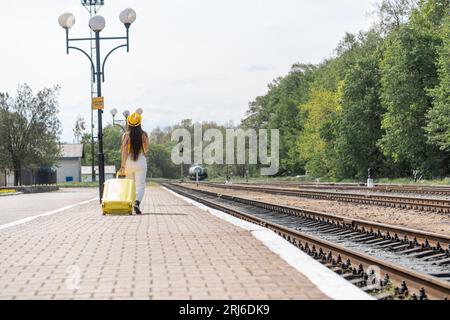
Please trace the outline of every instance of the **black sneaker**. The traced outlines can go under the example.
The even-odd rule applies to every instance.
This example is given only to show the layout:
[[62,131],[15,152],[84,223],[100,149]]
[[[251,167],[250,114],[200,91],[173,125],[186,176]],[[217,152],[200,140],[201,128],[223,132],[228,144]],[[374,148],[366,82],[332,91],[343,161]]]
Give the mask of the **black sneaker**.
[[137,215],[141,215],[142,213],[139,206],[140,206],[140,202],[137,200],[135,201],[134,210]]

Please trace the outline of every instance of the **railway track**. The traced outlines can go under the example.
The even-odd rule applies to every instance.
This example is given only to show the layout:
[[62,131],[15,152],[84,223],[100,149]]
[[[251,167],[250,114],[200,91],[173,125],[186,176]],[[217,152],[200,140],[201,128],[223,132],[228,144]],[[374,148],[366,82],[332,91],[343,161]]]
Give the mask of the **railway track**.
[[257,192],[299,197],[346,202],[392,207],[397,208],[412,209],[424,211],[430,211],[444,213],[450,213],[450,199],[438,199],[418,197],[408,197],[392,195],[364,193],[334,192],[318,190],[308,190],[288,188],[269,187],[244,185],[227,185],[205,182],[201,184],[209,187]]
[[[350,220],[346,218],[326,213],[282,206],[190,188],[176,184],[164,183],[165,187],[210,207],[223,211],[240,218],[269,228],[302,250],[365,291],[380,299],[445,299],[450,296],[450,253],[449,249],[450,237],[411,229],[401,228],[359,220]],[[390,261],[371,255],[349,247],[350,242],[382,254],[393,255],[404,259],[409,263],[423,265],[429,272],[420,272]]]
[[352,190],[359,191],[399,193],[422,194],[437,195],[450,196],[450,186],[430,186],[408,185],[382,184],[375,185],[373,188],[368,188],[363,184],[339,184],[309,183],[287,182],[271,182],[266,184],[262,183],[245,183],[245,185],[251,185],[266,186],[271,185],[279,187],[284,187],[305,189],[347,191]]

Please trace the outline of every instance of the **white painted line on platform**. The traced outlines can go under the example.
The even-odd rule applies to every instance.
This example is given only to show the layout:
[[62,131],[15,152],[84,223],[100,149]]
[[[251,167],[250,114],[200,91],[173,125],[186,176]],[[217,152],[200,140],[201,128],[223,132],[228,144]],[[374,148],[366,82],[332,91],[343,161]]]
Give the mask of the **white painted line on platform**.
[[48,216],[68,210],[81,205],[87,204],[94,201],[98,201],[99,199],[100,198],[96,198],[81,202],[71,205],[58,209],[48,212],[33,216],[22,219],[9,223],[2,225],[0,225],[0,230],[30,222],[36,219],[43,217]]
[[337,300],[375,300],[374,298],[358,288],[303,252],[293,245],[279,236],[271,230],[249,222],[240,219],[218,210],[206,206],[191,199],[178,194],[164,187],[162,188],[193,205],[208,212],[217,217],[241,228],[250,231],[253,236],[259,240],[274,253],[278,254],[281,258],[298,271],[303,274],[326,295],[331,298]]

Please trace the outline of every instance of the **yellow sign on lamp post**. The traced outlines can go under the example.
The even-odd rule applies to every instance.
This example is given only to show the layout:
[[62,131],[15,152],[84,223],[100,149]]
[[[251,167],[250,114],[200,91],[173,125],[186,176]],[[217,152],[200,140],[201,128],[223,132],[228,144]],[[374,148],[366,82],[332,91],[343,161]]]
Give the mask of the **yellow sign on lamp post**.
[[104,97],[95,97],[93,98],[92,99],[92,109],[97,110],[103,110],[104,108]]

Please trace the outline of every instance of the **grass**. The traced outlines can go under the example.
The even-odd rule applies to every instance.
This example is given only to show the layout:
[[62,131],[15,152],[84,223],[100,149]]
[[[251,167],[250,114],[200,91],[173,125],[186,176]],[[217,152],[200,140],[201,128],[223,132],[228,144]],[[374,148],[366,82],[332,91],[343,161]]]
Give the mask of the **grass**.
[[58,183],[58,187],[67,188],[83,188],[98,187],[98,182],[65,182],[63,183]]
[[425,180],[421,180],[415,183],[412,179],[405,178],[389,179],[385,178],[375,180],[376,183],[387,184],[402,184],[423,185],[450,185],[450,178],[439,179]]

